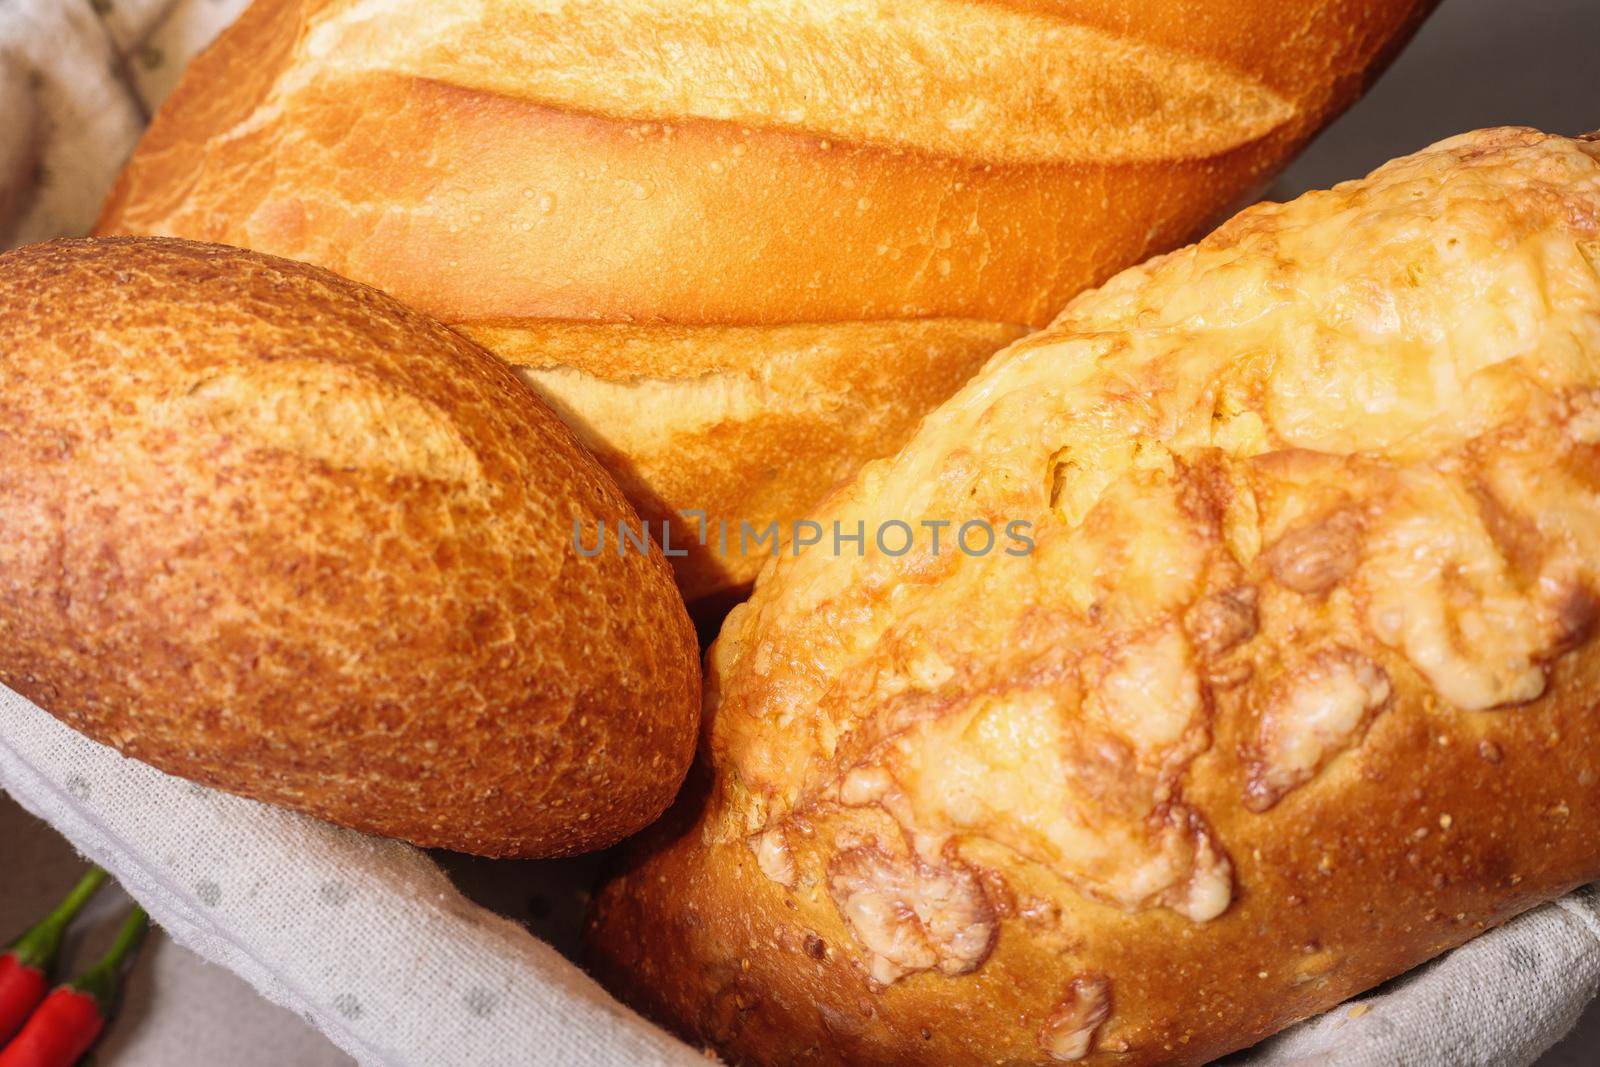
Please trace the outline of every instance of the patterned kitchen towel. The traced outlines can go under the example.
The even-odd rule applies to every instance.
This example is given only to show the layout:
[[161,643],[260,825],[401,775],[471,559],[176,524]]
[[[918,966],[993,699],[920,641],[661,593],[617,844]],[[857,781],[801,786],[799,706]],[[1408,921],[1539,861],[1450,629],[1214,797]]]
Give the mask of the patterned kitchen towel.
[[387,1067],[628,1067],[660,1065],[705,1067],[705,1058],[623,1007],[549,945],[463,897],[428,857],[410,846],[346,831],[307,817],[206,789],[158,772],[78,735],[4,687],[0,687],[0,784],[23,806],[69,838],[84,854],[113,873],[177,942],[241,975],[270,999],[296,1011],[363,1064]]
[[[622,1007],[560,954],[525,930],[465,900],[427,856],[410,846],[356,834],[298,814],[192,785],[126,758],[72,731],[6,688],[0,686],[0,786],[117,876],[177,941],[246,978],[267,997],[300,1013],[363,1064],[387,1067],[631,1067],[706,1064],[702,1056]],[[1600,893],[1591,888],[1536,910],[1355,1002],[1345,1005],[1227,1061],[1233,1067],[1521,1067],[1532,1062],[1568,1030],[1600,985]]]
[[99,205],[154,109],[174,85],[186,62],[244,9],[248,0],[0,0],[0,225],[0,244],[24,244],[59,236],[84,234],[93,224]]

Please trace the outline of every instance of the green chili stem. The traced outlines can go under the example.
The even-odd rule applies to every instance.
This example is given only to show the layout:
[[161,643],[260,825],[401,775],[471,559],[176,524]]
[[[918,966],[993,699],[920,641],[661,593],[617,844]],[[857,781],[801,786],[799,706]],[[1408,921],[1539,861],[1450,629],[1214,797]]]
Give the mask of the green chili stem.
[[108,952],[88,970],[68,983],[68,987],[93,998],[98,1004],[103,1018],[110,1016],[118,992],[122,973],[144,940],[149,930],[148,916],[142,908],[135,905]]
[[106,872],[98,867],[92,867],[62,901],[47,915],[34,926],[15,940],[8,950],[24,965],[43,970],[48,969],[58,951],[63,933],[68,925],[84,908],[108,879]]

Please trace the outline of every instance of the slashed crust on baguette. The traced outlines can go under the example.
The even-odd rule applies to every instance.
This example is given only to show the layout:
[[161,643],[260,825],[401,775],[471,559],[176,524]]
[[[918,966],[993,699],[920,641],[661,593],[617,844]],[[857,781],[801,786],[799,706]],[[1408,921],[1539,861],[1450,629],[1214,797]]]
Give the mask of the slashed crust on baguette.
[[[380,288],[538,368],[583,346],[607,346],[561,373],[529,375],[615,472],[647,519],[670,520],[683,508],[759,527],[804,516],[836,479],[891,451],[1001,345],[1045,324],[1075,292],[1184,237],[1251,189],[1346,103],[1428,8],[1427,0],[1342,0],[1302,5],[1243,0],[1209,9],[1087,0],[695,0],[261,0],[195,64],[151,128],[107,204],[99,230],[221,241],[316,263]],[[749,583],[765,560],[696,546],[674,566],[690,598]],[[642,357],[634,329],[674,331],[672,382],[628,362]]]

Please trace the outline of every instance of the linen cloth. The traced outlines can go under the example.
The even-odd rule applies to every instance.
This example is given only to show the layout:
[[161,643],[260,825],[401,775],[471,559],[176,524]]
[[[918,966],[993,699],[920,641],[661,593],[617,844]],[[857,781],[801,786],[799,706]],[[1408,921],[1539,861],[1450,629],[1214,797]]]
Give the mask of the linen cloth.
[[[0,786],[119,878],[175,940],[242,976],[270,999],[295,1010],[363,1064],[413,1067],[551,1064],[578,1067],[705,1064],[704,1057],[619,1005],[551,946],[464,897],[428,856],[408,846],[344,831],[303,816],[181,782],[81,737],[11,691],[0,687]],[[0,0],[0,245],[83,233],[152,109],[173,85],[184,62],[245,6],[245,0]],[[1236,1067],[1398,1067],[1405,1064],[1510,1067],[1529,1064],[1568,1030],[1600,985],[1600,892],[1588,888],[1524,916],[1401,979],[1226,1061]]]

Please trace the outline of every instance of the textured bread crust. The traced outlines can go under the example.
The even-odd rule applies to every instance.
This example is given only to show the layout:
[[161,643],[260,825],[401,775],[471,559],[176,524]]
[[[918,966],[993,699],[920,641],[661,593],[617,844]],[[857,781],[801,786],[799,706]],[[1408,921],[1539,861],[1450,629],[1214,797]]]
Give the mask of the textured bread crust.
[[[950,395],[998,348],[1048,321],[1074,293],[1189,235],[1255,187],[1354,96],[1432,4],[1427,0],[1139,0],[287,0],[261,0],[195,64],[154,122],[106,206],[99,232],[162,234],[230,243],[316,263],[380,288],[462,330],[525,368],[653,521],[690,508],[758,528],[805,514],[834,482],[904,442],[923,413]],[[690,598],[751,581],[764,558],[697,544],[673,564]],[[672,352],[665,366],[647,354],[660,345]]]
[[622,494],[555,415],[496,358],[388,297],[317,268],[230,248],[163,239],[105,239],[35,245],[0,257],[0,680],[89,736],[173,774],[373,832],[484,855],[553,856],[605,846],[651,822],[671,800],[691,759],[699,707],[699,654],[685,610],[659,551],[584,557],[573,548],[573,526],[638,522]]
[[1600,653],[1593,638],[1600,544],[1600,145],[1511,128],[1457,137],[1333,190],[1245,211],[1197,245],[1149,262],[1076,299],[1051,327],[1003,351],[892,459],[874,463],[822,508],[823,522],[1030,521],[1031,554],[934,552],[925,533],[907,555],[809,553],[779,563],[730,617],[710,656],[706,733],[707,797],[601,893],[590,929],[599,970],[626,999],[740,1064],[1202,1063],[1338,1002],[1600,873]]

